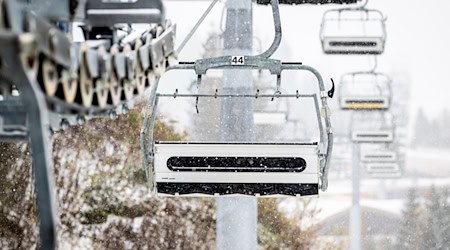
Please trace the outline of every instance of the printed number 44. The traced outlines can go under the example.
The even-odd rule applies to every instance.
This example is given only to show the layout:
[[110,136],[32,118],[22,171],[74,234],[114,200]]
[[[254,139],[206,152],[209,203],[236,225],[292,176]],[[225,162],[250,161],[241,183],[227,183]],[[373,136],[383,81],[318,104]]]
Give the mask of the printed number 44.
[[245,61],[244,56],[232,56],[231,63],[233,65],[244,65],[245,63]]

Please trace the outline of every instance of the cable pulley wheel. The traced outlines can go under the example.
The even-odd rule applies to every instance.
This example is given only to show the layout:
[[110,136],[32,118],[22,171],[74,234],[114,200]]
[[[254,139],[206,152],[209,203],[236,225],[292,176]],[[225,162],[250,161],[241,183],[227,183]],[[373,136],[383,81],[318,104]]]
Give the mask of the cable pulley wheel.
[[78,80],[76,79],[71,78],[70,74],[67,70],[63,70],[62,73],[62,77],[61,81],[63,88],[64,98],[67,103],[73,103],[76,97],[78,86]]
[[[103,74],[99,78],[95,80],[95,93],[96,97],[99,107],[103,108],[107,106],[108,99],[109,93],[109,79],[111,74],[110,70],[111,69],[104,65],[104,70]],[[106,49],[102,46],[97,50],[100,57],[106,57],[107,55]],[[105,64],[110,62],[109,59],[104,59],[103,62]]]
[[[166,59],[163,55],[163,58],[161,62],[153,62],[152,60],[152,64],[154,64],[154,69],[155,73],[157,76],[161,76],[166,70]],[[156,29],[156,37],[158,37],[164,32],[163,27],[159,26]]]
[[136,39],[134,50],[136,54],[136,56],[135,60],[133,64],[133,68],[135,73],[135,78],[136,88],[139,95],[143,94],[145,90],[146,84],[146,76],[139,62],[139,58],[138,53],[139,53],[139,49],[142,45],[142,41],[139,37],[138,39]]
[[[135,82],[135,78],[132,78],[130,81],[128,74],[127,75],[128,78],[124,79],[123,79],[122,83],[124,94],[126,101],[130,101],[133,97],[135,87],[134,80]],[[126,53],[131,53],[132,51],[131,46],[128,44],[127,43],[124,47],[123,51]],[[127,73],[131,70],[127,69]],[[127,67],[129,66],[131,65],[127,65]]]
[[80,92],[83,106],[88,108],[91,107],[93,99],[94,94],[94,90],[93,81],[90,76],[88,72],[86,60],[85,55],[86,57],[85,53],[88,48],[86,43],[81,47],[80,74]]
[[57,67],[57,66],[47,58],[43,60],[41,69],[43,84],[45,91],[48,96],[54,96],[57,90],[59,82]]
[[[113,63],[111,67],[110,85],[110,89],[109,91],[111,103],[115,106],[119,104],[121,100],[122,92],[122,88],[119,81],[120,81],[117,76],[116,71],[116,70]],[[113,46],[110,51],[111,55],[111,61],[114,61],[114,56],[119,52],[117,46]]]

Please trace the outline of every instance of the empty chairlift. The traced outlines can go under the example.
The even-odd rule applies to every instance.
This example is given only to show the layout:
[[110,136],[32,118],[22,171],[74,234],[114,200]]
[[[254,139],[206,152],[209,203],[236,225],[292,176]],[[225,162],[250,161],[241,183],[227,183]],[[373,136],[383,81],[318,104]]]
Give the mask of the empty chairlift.
[[[141,132],[141,148],[143,152],[143,164],[152,190],[161,195],[248,195],[252,196],[265,195],[317,196],[320,188],[324,192],[328,186],[328,176],[333,145],[333,131],[331,127],[330,111],[326,100],[334,95],[334,88],[328,91],[325,89],[323,80],[319,72],[313,68],[299,63],[286,63],[270,58],[281,42],[281,25],[277,0],[271,0],[276,34],[273,42],[268,50],[257,56],[222,56],[198,60],[194,62],[181,62],[167,70],[192,70],[197,76],[197,86],[201,85],[202,77],[211,69],[232,70],[267,70],[276,77],[276,92],[266,95],[257,92],[253,94],[221,94],[218,90],[214,93],[179,94],[161,94],[157,93],[158,83],[154,86],[149,103],[144,113],[144,120]],[[237,98],[265,99],[284,98],[307,100],[311,101],[314,114],[312,118],[317,122],[317,131],[318,137],[316,141],[281,142],[257,142],[223,141],[198,142],[194,141],[175,142],[165,141],[153,142],[153,130],[157,111],[158,99],[163,97],[173,98],[185,97],[197,99],[202,98],[226,98],[231,101]],[[306,71],[314,75],[317,81],[318,90],[309,94],[303,93],[281,94],[280,89],[282,73],[287,70]]]
[[385,17],[381,11],[373,9],[368,9],[364,7],[335,9],[326,11],[323,16],[321,27],[320,37],[324,53],[329,54],[380,54],[384,52],[386,37]]
[[397,159],[397,155],[395,151],[381,150],[371,150],[369,151],[361,151],[361,162],[366,163],[370,163],[379,162],[377,163],[384,162],[395,162]]
[[[260,195],[317,196],[320,189],[325,190],[327,185],[327,176],[332,147],[332,132],[326,104],[326,95],[292,93],[294,94],[276,94],[277,98],[286,98],[308,100],[312,103],[311,107],[315,110],[312,119],[317,119],[318,137],[316,141],[274,142],[208,141],[204,142],[192,141],[177,142],[169,141],[160,141],[148,145],[149,153],[144,155],[150,158],[143,161],[154,164],[147,169],[149,178],[152,182],[152,187],[158,194],[167,195],[231,195],[235,194],[256,196]],[[163,97],[174,98],[186,97],[195,98],[248,98],[271,101],[275,94],[233,95],[216,93],[212,94],[155,94],[155,101],[151,117],[144,121],[144,130],[148,122],[154,124],[158,99]],[[318,72],[309,67],[298,64],[280,64],[281,70],[306,70],[312,72],[317,78],[322,93],[326,93],[323,89],[323,82]],[[194,65],[187,66],[182,65],[170,69],[195,69]],[[150,129],[151,135],[153,125],[149,125]],[[152,136],[148,141],[153,142]]]
[[339,89],[339,102],[341,110],[364,110],[368,111],[379,110],[386,110],[389,108],[391,100],[391,79],[389,76],[382,73],[370,72],[355,72],[346,74],[341,77]]
[[393,142],[394,138],[394,134],[395,128],[391,114],[384,112],[378,112],[376,113],[372,113],[362,114],[358,116],[354,114],[352,121],[353,124],[351,125],[352,129],[351,136],[353,142],[358,143],[389,143]]

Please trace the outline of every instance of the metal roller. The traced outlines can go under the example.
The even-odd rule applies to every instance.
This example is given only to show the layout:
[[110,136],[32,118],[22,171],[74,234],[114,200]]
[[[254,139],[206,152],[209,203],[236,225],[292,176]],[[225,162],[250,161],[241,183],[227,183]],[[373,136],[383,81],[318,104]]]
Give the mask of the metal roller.
[[63,88],[64,98],[67,103],[73,103],[75,99],[77,93],[78,85],[78,79],[75,79],[71,77],[69,71],[67,70],[63,70],[62,72],[62,76],[61,81]]
[[45,91],[48,96],[54,96],[57,90],[57,89],[59,82],[57,67],[53,62],[46,58],[43,61],[41,69],[43,84]]
[[[136,57],[133,64],[133,68],[135,73],[135,77],[136,81],[135,80],[137,90],[139,95],[143,94],[145,90],[146,85],[146,81],[147,81],[145,73],[140,64],[138,56],[136,56]],[[136,39],[134,50],[137,54],[139,49],[142,45],[142,42],[140,38]]]
[[108,97],[109,93],[109,87],[107,83],[105,83],[104,79],[103,79],[100,78],[95,81],[95,92],[97,99],[97,100],[99,107],[103,108],[107,106]]
[[87,68],[85,55],[87,48],[88,50],[88,46],[85,42],[85,44],[83,44],[80,50],[81,54],[80,65],[80,92],[83,106],[86,107],[91,107],[93,99],[94,91],[93,81],[90,76]]
[[[175,51],[173,51],[173,52],[169,57],[168,55],[167,62],[168,66],[176,65],[178,63],[178,59]],[[170,19],[166,20],[165,29],[166,30],[170,30],[168,29],[172,27],[172,22]]]
[[[128,78],[123,80],[122,83],[124,95],[126,100],[129,101],[133,98],[133,95],[135,87],[134,80],[135,82],[134,77],[130,77],[128,75]],[[127,43],[124,47],[123,51],[126,55],[127,54],[132,52],[131,46],[128,44]],[[127,70],[128,73],[131,70]],[[127,63],[127,67],[129,66]],[[129,79],[131,78],[131,80]]]
[[102,65],[100,73],[100,78],[96,79],[95,84],[95,92],[97,100],[99,107],[103,108],[107,106],[108,99],[109,93],[111,69],[111,62],[108,57],[106,50],[103,46],[100,46],[98,50],[97,50],[99,55],[101,59]]
[[[121,100],[122,88],[121,86],[115,68],[113,63],[110,78],[110,88],[109,92],[110,96],[110,99],[113,105],[117,105],[119,104]],[[110,51],[111,57],[112,62],[115,56],[115,55],[119,53],[119,50],[117,46],[113,46]]]
[[[161,62],[153,62],[151,63],[155,64],[154,70],[156,75],[159,76],[161,76],[166,70],[166,60],[164,56]],[[156,29],[156,37],[162,36],[161,35],[164,31],[163,27],[159,26]]]
[[[146,83],[146,87],[153,86],[156,81],[156,75],[151,68],[148,70],[146,75],[147,79]],[[153,36],[150,32],[146,37],[146,44],[151,44],[152,38],[153,40]]]
[[[36,79],[38,74],[39,66],[38,52],[39,51],[36,50],[32,51],[25,51],[21,53],[20,54],[20,59],[24,70],[30,78]],[[34,35],[30,34],[21,34],[19,38],[20,43],[32,43],[36,40],[35,39]]]

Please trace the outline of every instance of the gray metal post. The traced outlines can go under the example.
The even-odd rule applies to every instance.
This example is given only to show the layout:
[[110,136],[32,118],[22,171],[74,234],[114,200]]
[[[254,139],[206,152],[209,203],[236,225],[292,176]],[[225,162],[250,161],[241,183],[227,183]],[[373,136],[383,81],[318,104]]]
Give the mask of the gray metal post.
[[2,45],[2,49],[0,53],[3,63],[0,67],[0,81],[4,81],[8,84],[16,84],[20,92],[20,97],[27,114],[27,119],[29,134],[29,142],[31,143],[32,163],[36,193],[36,203],[38,210],[39,219],[40,249],[56,249],[57,245],[57,226],[59,223],[54,195],[55,189],[51,156],[51,147],[49,139],[48,113],[44,97],[39,89],[39,85],[29,73],[24,71],[20,66],[19,51],[31,51],[33,44],[31,39],[17,39],[14,33],[7,33],[5,34],[0,34],[0,41]]
[[[257,241],[257,199],[253,197],[221,197],[217,199],[217,232],[216,230],[217,249],[221,250],[228,249],[256,249]],[[224,55],[242,56],[251,54],[253,34],[252,29],[252,5],[251,0],[229,0],[226,2],[227,12],[226,28],[224,35]],[[254,139],[253,120],[253,103],[251,98],[223,98],[221,106],[221,130],[220,139],[224,141],[248,141]],[[251,94],[253,91],[252,75],[250,70],[224,70],[223,87],[222,93],[227,94],[233,94],[237,93],[246,94]]]
[[360,197],[360,172],[359,149],[359,143],[353,143],[353,147],[352,178],[352,204],[350,216],[350,228],[351,250],[361,250],[361,220]]

